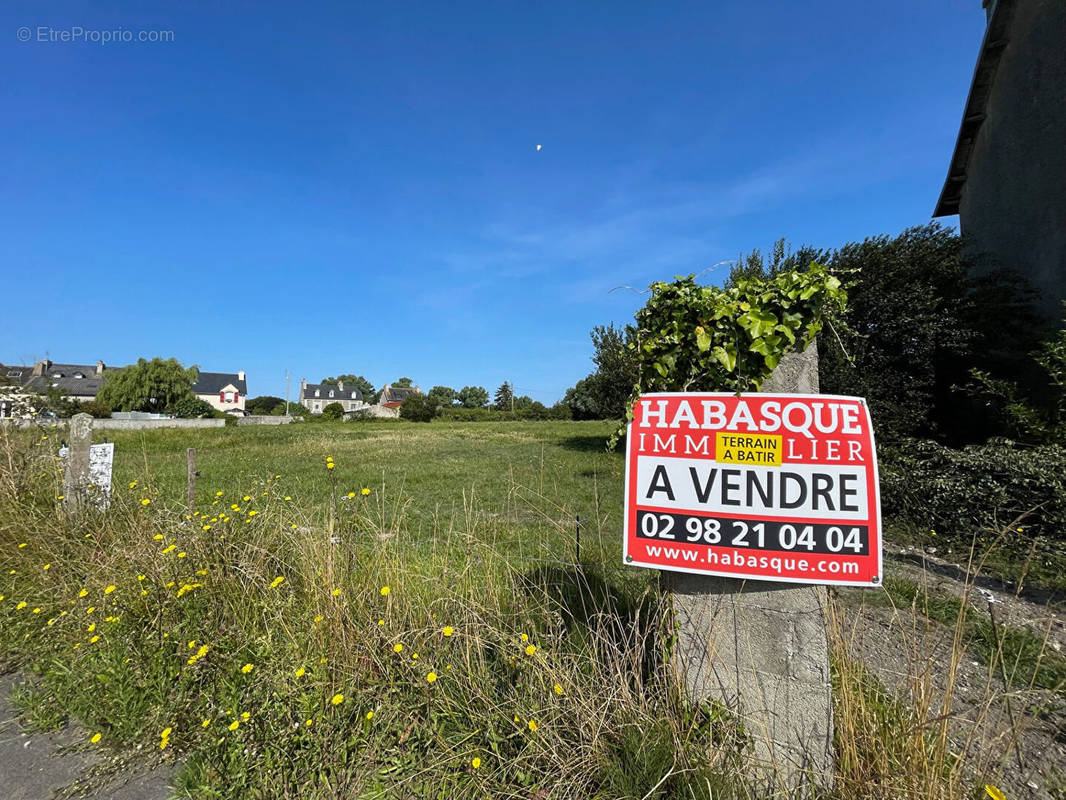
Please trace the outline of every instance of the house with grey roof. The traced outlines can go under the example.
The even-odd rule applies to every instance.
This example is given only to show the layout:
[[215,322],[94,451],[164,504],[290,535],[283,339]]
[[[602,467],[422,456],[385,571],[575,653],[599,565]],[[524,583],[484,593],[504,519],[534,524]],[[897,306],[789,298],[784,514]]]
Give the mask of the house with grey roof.
[[378,405],[385,408],[394,409],[398,409],[404,400],[412,394],[422,394],[421,389],[417,385],[410,387],[399,387],[386,384],[378,398]]
[[18,383],[26,390],[43,396],[51,390],[56,390],[64,397],[79,401],[86,401],[94,399],[103,383],[106,372],[114,372],[117,368],[107,366],[100,360],[94,365],[66,364],[55,363],[47,359],[35,363],[32,368],[18,367],[5,368],[8,379]]
[[330,384],[308,384],[306,379],[302,379],[299,403],[310,411],[314,415],[320,415],[324,408],[331,403],[340,403],[345,413],[360,410],[368,406],[359,389],[353,386],[345,387],[344,382],[339,380],[336,385]]
[[192,386],[193,393],[200,399],[208,403],[217,410],[241,416],[245,415],[245,405],[247,397],[246,373],[241,370],[235,373],[222,373],[199,371],[198,377]]

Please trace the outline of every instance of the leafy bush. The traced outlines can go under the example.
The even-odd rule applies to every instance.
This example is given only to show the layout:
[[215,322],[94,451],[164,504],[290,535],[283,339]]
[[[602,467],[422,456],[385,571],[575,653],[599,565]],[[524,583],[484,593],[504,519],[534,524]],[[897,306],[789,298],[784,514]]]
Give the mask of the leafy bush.
[[1025,532],[1061,539],[1066,538],[1066,447],[1056,445],[1022,448],[1009,441],[997,440],[984,445],[953,449],[928,440],[908,439],[880,447],[879,460],[882,503],[884,514],[924,528],[970,536],[977,528],[999,529],[1021,515],[1030,513],[1023,525]]
[[343,418],[344,413],[344,409],[342,404],[338,402],[333,402],[326,405],[323,409],[321,415],[323,419],[330,420],[338,420]]
[[273,415],[279,407],[282,410],[278,413],[284,414],[285,400],[279,397],[273,396],[258,396],[247,400],[245,407],[248,413],[258,415]]
[[89,414],[95,418],[107,418],[111,417],[112,411],[110,407],[96,400],[81,401],[78,411]]
[[167,409],[167,413],[182,418],[209,418],[215,416],[216,410],[207,402],[197,397],[190,395],[190,396],[182,398],[171,404]]
[[438,407],[434,401],[421,394],[411,393],[402,403],[400,407],[400,418],[418,422],[429,422],[438,414]]

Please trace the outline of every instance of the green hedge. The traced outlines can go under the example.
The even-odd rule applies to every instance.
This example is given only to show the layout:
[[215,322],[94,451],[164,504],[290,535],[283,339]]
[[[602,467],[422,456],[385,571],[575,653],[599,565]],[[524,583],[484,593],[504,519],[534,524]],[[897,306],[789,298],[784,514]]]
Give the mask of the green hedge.
[[886,518],[904,520],[920,527],[934,529],[939,532],[971,535],[977,529],[1000,529],[1022,514],[1028,514],[1023,524],[1026,532],[1059,540],[1066,539],[1066,448],[1055,445],[1024,447],[1002,440],[955,450],[928,440],[907,439],[879,447],[879,464],[883,512]]

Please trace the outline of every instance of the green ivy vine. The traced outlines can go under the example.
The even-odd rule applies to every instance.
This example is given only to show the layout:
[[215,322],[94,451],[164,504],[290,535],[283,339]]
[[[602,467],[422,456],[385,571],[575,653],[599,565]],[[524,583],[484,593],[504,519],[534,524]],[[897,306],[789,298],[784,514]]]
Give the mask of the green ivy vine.
[[[840,281],[824,265],[813,263],[804,271],[785,271],[768,278],[743,278],[728,288],[698,285],[693,275],[651,285],[648,303],[636,313],[637,337],[629,347],[635,351],[641,368],[628,405],[627,420],[632,418],[632,405],[641,394],[651,392],[708,391],[757,391],[788,351],[803,351],[815,338],[825,323],[841,318],[848,296]],[[613,447],[624,428],[611,439]]]

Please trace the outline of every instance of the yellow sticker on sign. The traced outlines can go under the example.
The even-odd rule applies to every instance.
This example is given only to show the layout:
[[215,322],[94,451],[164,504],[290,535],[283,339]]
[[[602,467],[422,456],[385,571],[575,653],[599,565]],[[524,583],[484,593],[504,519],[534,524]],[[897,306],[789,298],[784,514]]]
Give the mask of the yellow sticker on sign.
[[780,466],[782,462],[782,435],[750,435],[726,432],[717,432],[715,443],[715,461],[723,463],[750,465]]

